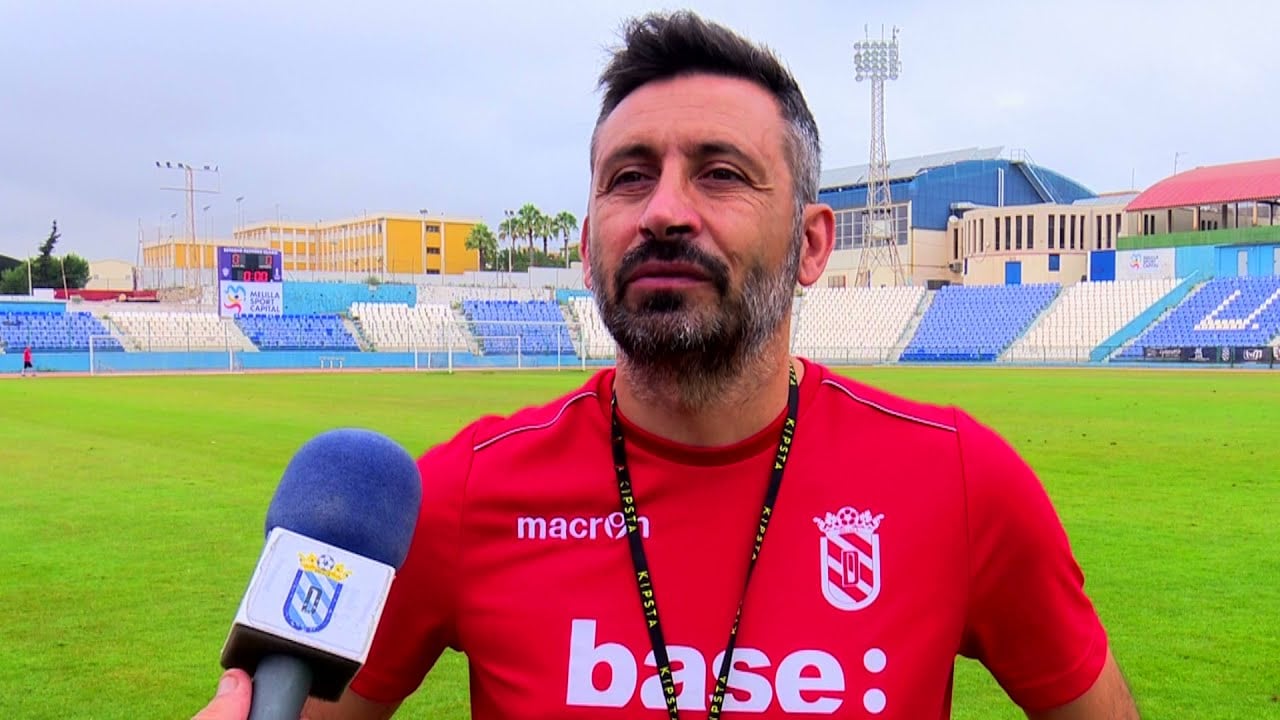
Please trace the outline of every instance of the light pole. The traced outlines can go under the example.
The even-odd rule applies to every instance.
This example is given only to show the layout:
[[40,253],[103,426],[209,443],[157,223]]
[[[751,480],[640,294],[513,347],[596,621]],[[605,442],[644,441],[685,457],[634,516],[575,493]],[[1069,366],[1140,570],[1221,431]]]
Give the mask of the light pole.
[[1178,171],[1178,162],[1180,157],[1190,154],[1185,151],[1179,151],[1175,153],[1173,167],[1173,174],[1176,175]]
[[244,196],[239,196],[235,198],[237,213],[237,217],[236,230],[243,226],[243,220],[241,210],[241,204],[244,199]]
[[[213,205],[205,205],[202,209],[204,218],[206,245],[210,242],[212,235],[208,212]],[[204,259],[205,255],[204,246],[200,246],[195,249],[198,255],[198,265],[199,271],[196,277],[202,277],[204,269]],[[193,237],[193,246],[196,242]]]
[[[156,168],[163,170],[179,170],[184,173],[185,181],[185,188],[171,187],[161,188],[167,190],[184,191],[186,198],[185,210],[188,238],[187,243],[187,270],[191,270],[190,254],[191,246],[196,241],[196,222],[194,199],[196,193],[220,194],[220,180],[219,167],[215,165],[207,165],[197,166],[189,163],[166,161],[155,161]],[[196,176],[198,174],[210,174],[217,178],[216,183],[219,189],[201,189],[196,187]],[[191,284],[198,288],[201,281],[199,274],[195,274],[195,282]]]
[[890,271],[894,285],[907,285],[897,245],[897,235],[890,189],[889,169],[885,140],[884,115],[884,85],[887,80],[896,80],[901,70],[897,27],[888,40],[883,35],[879,41],[868,39],[854,43],[855,80],[859,82],[865,79],[871,80],[871,100],[872,126],[868,172],[866,219],[856,278],[858,283],[865,281],[868,287],[873,286],[873,275],[878,268]]
[[426,228],[426,218],[429,210],[424,208],[419,210],[419,212],[422,218],[420,226],[421,228],[421,267],[424,277],[428,275],[427,266]]
[[515,211],[511,210],[504,210],[504,214],[507,219],[507,231],[508,239],[511,245],[508,249],[508,282],[511,282],[511,276],[513,272],[512,267],[512,257],[514,250],[515,239],[514,235],[513,220],[515,216]]

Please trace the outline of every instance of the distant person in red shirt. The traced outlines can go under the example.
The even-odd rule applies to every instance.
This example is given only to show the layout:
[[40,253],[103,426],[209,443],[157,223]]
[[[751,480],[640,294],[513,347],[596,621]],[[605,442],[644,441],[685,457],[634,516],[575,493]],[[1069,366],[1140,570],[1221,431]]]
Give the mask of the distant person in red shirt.
[[35,375],[35,369],[33,363],[33,355],[32,350],[29,344],[24,347],[23,356],[23,364],[22,375],[26,376],[29,369],[32,375]]
[[[393,586],[367,661],[338,703],[308,702],[303,714],[312,720],[386,719],[414,692],[446,647],[465,652],[469,663],[471,716],[477,720],[617,720],[822,717],[933,720],[949,719],[955,658],[961,655],[981,660],[1016,704],[1035,720],[1135,720],[1137,713],[1058,517],[1037,477],[1004,440],[961,410],[911,402],[854,382],[788,351],[794,288],[818,282],[834,246],[834,211],[818,201],[818,128],[795,81],[769,52],[716,25],[683,13],[634,21],[603,75],[604,101],[591,143],[591,183],[582,246],[588,284],[619,350],[616,368],[599,371],[577,390],[539,407],[478,420],[419,459],[424,492],[415,539]],[[224,691],[201,718],[243,718],[251,684],[239,672],[226,674]]]

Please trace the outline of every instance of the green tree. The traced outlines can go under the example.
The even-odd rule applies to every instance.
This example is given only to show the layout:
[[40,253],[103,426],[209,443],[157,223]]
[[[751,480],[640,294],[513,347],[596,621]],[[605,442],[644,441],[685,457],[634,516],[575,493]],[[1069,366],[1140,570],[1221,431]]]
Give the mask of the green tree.
[[579,227],[578,220],[574,214],[568,211],[560,211],[553,219],[553,224],[554,230],[563,238],[562,253],[567,268],[570,263],[570,255],[568,246],[569,236],[577,231]]
[[[26,294],[29,288],[60,289],[81,289],[88,283],[90,272],[88,260],[71,253],[61,257],[55,256],[53,252],[60,237],[55,220],[49,236],[38,248],[38,254],[29,261],[0,273],[0,294]],[[30,282],[27,275],[29,271],[31,275]]]
[[53,251],[60,237],[57,227],[57,223],[54,219],[51,232],[47,239],[39,246],[38,255],[33,259],[32,274],[32,286],[38,288],[54,288],[62,286],[61,277],[61,269],[53,257]]
[[498,226],[498,239],[508,241],[509,245],[498,260],[498,269],[505,267],[514,272],[515,267],[513,253],[516,241],[521,235],[518,219],[514,216],[505,218]]
[[0,295],[26,295],[28,290],[28,264],[24,262],[19,265],[6,270],[0,273]]
[[481,270],[491,269],[491,265],[497,256],[497,238],[485,223],[479,223],[473,226],[465,241],[465,248],[478,251]]
[[69,289],[83,289],[87,284],[90,274],[89,262],[84,258],[70,253],[60,258],[56,268],[59,274],[57,287],[63,287],[63,274],[65,274],[65,286]]
[[516,229],[522,237],[527,238],[531,257],[535,247],[534,239],[540,236],[543,230],[545,214],[532,203],[526,203],[516,212]]

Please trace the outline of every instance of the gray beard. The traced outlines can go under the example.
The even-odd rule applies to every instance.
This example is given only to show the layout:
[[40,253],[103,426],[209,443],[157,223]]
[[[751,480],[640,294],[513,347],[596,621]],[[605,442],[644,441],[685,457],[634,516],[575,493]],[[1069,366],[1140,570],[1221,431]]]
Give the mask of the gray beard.
[[619,346],[618,366],[627,372],[632,390],[643,401],[673,401],[683,410],[698,410],[716,402],[731,403],[743,400],[735,395],[750,391],[753,386],[769,372],[770,353],[777,341],[776,335],[791,313],[801,248],[799,212],[790,248],[781,273],[756,265],[749,269],[739,292],[724,286],[718,304],[698,307],[678,292],[652,292],[634,308],[627,307],[616,276],[611,285],[605,282],[607,275],[592,256],[590,267],[596,303],[604,323]]

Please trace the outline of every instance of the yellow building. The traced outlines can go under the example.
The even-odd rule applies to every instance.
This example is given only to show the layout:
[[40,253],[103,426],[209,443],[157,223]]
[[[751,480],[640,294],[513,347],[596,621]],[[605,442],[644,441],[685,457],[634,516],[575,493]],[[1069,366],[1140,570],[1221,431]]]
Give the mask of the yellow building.
[[479,269],[479,252],[465,248],[466,237],[479,220],[385,214],[324,223],[265,222],[248,225],[236,230],[231,240],[172,238],[145,245],[143,249],[143,268],[212,269],[216,268],[216,247],[227,245],[276,249],[283,253],[284,271],[353,272],[377,274],[458,274]]

